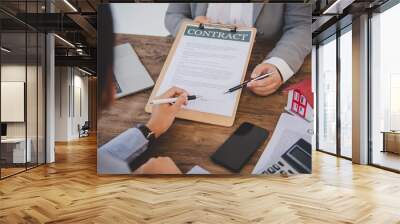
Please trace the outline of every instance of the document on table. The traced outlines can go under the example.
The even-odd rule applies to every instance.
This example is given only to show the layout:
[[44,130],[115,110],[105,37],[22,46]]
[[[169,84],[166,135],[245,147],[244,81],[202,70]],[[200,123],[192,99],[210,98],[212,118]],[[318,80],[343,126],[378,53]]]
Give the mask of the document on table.
[[226,116],[232,116],[235,110],[236,100],[240,91],[228,94],[224,94],[228,89],[240,83],[244,74],[244,70],[247,66],[249,52],[251,45],[251,38],[252,32],[249,30],[238,30],[235,32],[213,28],[200,28],[196,25],[188,25],[185,30],[177,47],[175,54],[168,67],[163,80],[157,92],[156,96],[160,95],[172,86],[176,86],[186,90],[189,94],[200,95],[201,99],[190,101],[184,108],[192,110]]
[[286,150],[300,139],[304,139],[306,141],[311,144],[313,132],[313,128],[312,123],[308,122],[301,118],[287,113],[282,113],[271,138],[266,148],[262,154],[255,167],[252,172],[252,174],[261,174],[269,167],[276,163],[282,155]]

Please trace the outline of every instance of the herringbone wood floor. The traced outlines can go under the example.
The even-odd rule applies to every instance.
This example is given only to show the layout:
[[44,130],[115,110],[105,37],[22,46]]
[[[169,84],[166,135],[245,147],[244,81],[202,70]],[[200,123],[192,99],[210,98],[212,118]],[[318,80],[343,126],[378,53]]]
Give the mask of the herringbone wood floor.
[[348,161],[317,152],[313,156],[313,174],[296,176],[288,178],[280,177],[216,177],[212,178],[190,177],[181,178],[175,177],[140,177],[118,176],[100,177],[96,175],[96,146],[94,136],[77,142],[57,144],[57,163],[40,167],[7,179],[0,181],[0,223],[40,223],[44,222],[55,223],[375,223],[400,223],[400,175],[375,168],[366,166],[353,165]]

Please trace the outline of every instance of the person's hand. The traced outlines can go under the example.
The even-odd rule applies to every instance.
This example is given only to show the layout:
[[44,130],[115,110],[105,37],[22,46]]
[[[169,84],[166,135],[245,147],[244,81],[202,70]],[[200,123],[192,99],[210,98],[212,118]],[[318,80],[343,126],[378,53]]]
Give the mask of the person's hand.
[[144,164],[134,171],[134,174],[181,174],[181,172],[179,169],[170,157],[159,157],[155,158],[150,159]]
[[247,86],[250,90],[256,94],[261,96],[265,96],[269,95],[273,93],[282,85],[283,81],[279,71],[274,65],[266,63],[262,63],[257,66],[253,71],[250,78],[254,78],[262,74],[273,72],[273,74],[264,79],[260,80],[252,81],[247,84]]
[[194,20],[194,22],[205,24],[206,23],[211,23],[211,21],[208,17],[204,16],[197,16]]
[[177,113],[178,113],[182,106],[187,104],[187,97],[188,95],[186,91],[182,89],[176,87],[172,87],[159,97],[157,98],[160,99],[167,98],[178,97],[178,100],[173,104],[161,104],[152,106],[152,112],[151,117],[146,126],[154,133],[156,138],[165,132],[172,124],[174,120]]

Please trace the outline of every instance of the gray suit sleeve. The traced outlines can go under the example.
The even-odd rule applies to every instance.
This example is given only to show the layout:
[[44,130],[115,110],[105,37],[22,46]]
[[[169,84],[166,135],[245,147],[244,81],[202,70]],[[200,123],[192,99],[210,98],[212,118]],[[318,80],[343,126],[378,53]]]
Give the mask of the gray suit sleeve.
[[98,149],[97,162],[97,170],[99,174],[129,174],[132,172],[129,167],[129,163],[132,161],[145,151],[147,148],[148,141],[143,135],[137,128],[131,128],[122,133],[107,143],[102,146]]
[[181,25],[184,21],[192,21],[191,9],[190,8],[190,3],[170,3],[167,9],[166,14],[164,19],[164,23],[166,28],[170,33],[172,35],[175,37]]
[[283,59],[289,66],[293,72],[297,72],[303,63],[304,59],[310,52],[312,47],[312,43],[311,26],[312,20],[311,5],[307,4],[285,4],[284,23],[283,32],[280,39],[277,43],[274,49],[268,54],[266,59],[277,57]]

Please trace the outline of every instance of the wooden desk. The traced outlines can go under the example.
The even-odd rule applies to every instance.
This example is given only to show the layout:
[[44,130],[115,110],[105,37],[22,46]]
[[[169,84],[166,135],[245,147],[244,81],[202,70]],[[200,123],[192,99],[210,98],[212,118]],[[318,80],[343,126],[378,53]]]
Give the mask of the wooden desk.
[[[308,56],[299,72],[274,94],[267,97],[256,96],[247,90],[242,91],[235,122],[233,127],[221,127],[212,125],[177,119],[171,128],[163,135],[143,154],[135,162],[135,168],[147,161],[150,157],[165,156],[171,157],[184,174],[195,165],[199,165],[214,174],[226,174],[232,172],[214,163],[209,158],[215,151],[234,131],[242,122],[249,122],[265,128],[272,134],[280,115],[284,110],[288,96],[280,91],[289,84],[311,77],[311,57]],[[151,89],[117,100],[108,110],[102,111],[98,124],[98,144],[102,145],[125,130],[134,126],[138,123],[146,123],[150,116],[145,112],[144,108],[151,93]],[[167,37],[157,37],[117,34],[116,39],[116,44],[131,43],[142,62],[152,77],[156,81],[173,42],[173,38]],[[256,39],[246,77],[248,77],[255,66],[261,62],[272,48],[273,44]],[[242,174],[250,174],[269,140],[259,148],[242,170]]]
[[382,152],[390,152],[398,154],[400,154],[400,131],[384,131],[380,132],[383,134],[383,148]]

